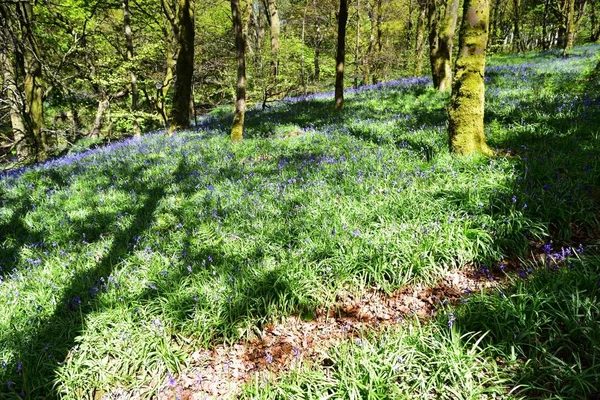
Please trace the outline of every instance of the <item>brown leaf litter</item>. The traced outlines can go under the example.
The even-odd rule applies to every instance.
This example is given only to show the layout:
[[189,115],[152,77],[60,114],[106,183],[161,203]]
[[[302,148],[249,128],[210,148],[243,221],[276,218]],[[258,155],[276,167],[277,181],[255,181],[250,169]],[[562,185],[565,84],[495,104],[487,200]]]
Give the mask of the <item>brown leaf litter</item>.
[[243,384],[256,379],[262,380],[304,365],[326,365],[331,362],[327,354],[329,349],[341,341],[360,336],[360,332],[377,330],[383,327],[401,324],[404,320],[414,318],[427,319],[435,316],[438,309],[447,304],[455,304],[468,293],[493,288],[501,283],[506,275],[494,273],[484,277],[472,267],[449,272],[433,286],[418,284],[406,286],[389,295],[372,288],[358,295],[348,292],[341,292],[337,296],[335,305],[331,308],[317,310],[314,320],[306,321],[297,316],[291,316],[276,324],[269,324],[252,339],[240,341],[232,345],[220,344],[211,349],[198,350],[192,354],[190,367],[183,371],[177,378],[165,382],[159,393],[158,399],[211,399],[234,398]]

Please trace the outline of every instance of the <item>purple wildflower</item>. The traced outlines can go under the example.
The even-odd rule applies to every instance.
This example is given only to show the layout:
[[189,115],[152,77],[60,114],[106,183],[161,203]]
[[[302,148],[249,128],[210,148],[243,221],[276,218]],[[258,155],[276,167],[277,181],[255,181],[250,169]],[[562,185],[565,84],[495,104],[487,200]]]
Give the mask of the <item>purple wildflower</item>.
[[448,314],[450,315],[449,316],[448,323],[449,328],[452,328],[454,323],[456,319],[453,313],[452,312]]
[[176,381],[174,377],[169,373],[171,372],[167,372],[167,383],[170,387],[174,387],[176,385]]

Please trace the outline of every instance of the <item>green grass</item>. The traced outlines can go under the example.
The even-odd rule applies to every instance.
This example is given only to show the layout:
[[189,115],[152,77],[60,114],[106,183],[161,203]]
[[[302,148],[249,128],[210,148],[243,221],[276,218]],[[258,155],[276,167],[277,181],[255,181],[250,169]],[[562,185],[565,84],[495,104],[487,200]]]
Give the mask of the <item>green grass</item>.
[[[544,53],[523,65],[495,66],[488,73],[486,123],[490,144],[511,156],[456,159],[448,153],[443,108],[448,96],[436,94],[423,80],[411,79],[348,93],[345,113],[333,114],[330,98],[319,96],[279,103],[265,111],[249,110],[245,142],[233,146],[228,139],[229,117],[219,112],[203,120],[198,130],[167,138],[159,133],[74,155],[0,178],[0,297],[5,311],[0,316],[0,398],[13,398],[22,392],[29,398],[102,396],[120,388],[151,397],[169,374],[185,368],[194,349],[243,338],[258,326],[293,313],[310,315],[315,307],[331,305],[340,288],[378,286],[388,291],[416,281],[432,283],[449,269],[470,263],[495,268],[502,259],[525,259],[530,251],[553,239],[553,251],[577,245],[598,231],[600,94],[583,83],[594,61],[590,54],[597,48],[581,48],[580,56],[562,60]],[[517,313],[512,318],[498,296],[483,296],[455,312],[459,321],[451,332],[444,321],[429,326],[398,328],[380,335],[365,334],[363,345],[341,344],[330,357],[340,360],[329,373],[317,367],[271,382],[272,395],[259,385],[247,388],[247,396],[288,398],[301,389],[338,398],[365,397],[371,380],[380,398],[423,398],[444,392],[450,398],[502,395],[514,387],[538,395],[544,389],[566,396],[591,393],[596,373],[594,359],[577,362],[559,351],[567,347],[580,357],[596,357],[596,343],[548,346],[572,339],[559,325],[541,326]],[[546,280],[563,284],[547,290],[557,298],[530,312],[553,319],[559,303],[585,280],[552,271]],[[518,342],[510,347],[503,334],[523,322],[532,336],[545,331],[542,342]],[[508,299],[541,298],[547,289],[534,286],[534,278],[516,284]],[[567,272],[585,271],[587,279],[595,279],[597,258]],[[377,366],[377,361],[398,355],[410,361],[398,370],[391,363]],[[582,294],[590,299],[583,307],[594,317],[597,301],[588,287]],[[493,307],[498,307],[506,320],[491,319]],[[542,349],[555,355],[556,359],[541,357]],[[593,252],[593,244],[585,243],[586,253]],[[544,372],[532,376],[534,366]]]

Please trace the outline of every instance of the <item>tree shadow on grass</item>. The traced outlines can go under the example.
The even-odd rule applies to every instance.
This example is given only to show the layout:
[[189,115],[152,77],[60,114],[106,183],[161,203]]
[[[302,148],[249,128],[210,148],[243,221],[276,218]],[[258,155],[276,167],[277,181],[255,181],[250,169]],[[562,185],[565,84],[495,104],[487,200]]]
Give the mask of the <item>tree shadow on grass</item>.
[[[25,247],[45,249],[57,243],[49,244],[49,237],[52,233],[46,224],[38,224],[37,229],[27,226],[25,221],[28,216],[35,214],[37,207],[44,207],[43,203],[47,202],[51,203],[60,191],[68,186],[68,180],[55,169],[47,169],[38,172],[39,179],[48,185],[47,193],[43,196],[33,193],[10,200],[2,205],[8,209],[12,209],[11,217],[7,222],[0,224],[0,278],[7,279],[13,279],[19,271],[18,266],[23,264],[22,254]],[[69,220],[71,229],[69,235],[61,238],[63,242],[76,242],[83,237],[87,242],[93,242],[100,239],[110,225],[118,218],[110,213],[104,213],[94,210],[93,215],[86,218],[74,219]],[[28,268],[35,268],[40,260],[25,259],[30,265],[24,266]],[[136,168],[128,172],[134,176],[140,173],[140,169]],[[89,203],[87,209],[93,208]],[[31,191],[35,190],[32,184]],[[129,189],[135,189],[130,185]]]
[[[61,396],[60,386],[55,384],[58,369],[76,347],[76,338],[84,334],[86,322],[90,313],[98,311],[95,288],[101,280],[110,282],[110,277],[122,261],[133,252],[140,237],[150,229],[154,229],[159,204],[173,186],[154,183],[145,188],[140,180],[130,178],[141,173],[135,169],[124,168],[119,174],[131,179],[118,189],[127,193],[133,190],[141,203],[130,213],[129,222],[114,233],[110,244],[101,257],[91,268],[76,274],[61,291],[60,297],[49,316],[34,320],[31,330],[16,330],[6,335],[3,340],[7,349],[11,349],[19,366],[19,371],[6,370],[4,377],[15,383],[9,383],[9,392],[15,395],[23,391],[28,398],[57,398]],[[232,331],[233,327],[243,325],[249,320],[260,322],[268,320],[273,313],[284,313],[278,306],[288,304],[294,309],[305,300],[290,300],[281,269],[258,275],[250,269],[239,270],[235,268],[248,262],[261,263],[264,257],[263,249],[257,248],[243,260],[223,255],[221,245],[203,247],[200,252],[191,250],[188,242],[183,259],[193,267],[193,274],[206,272],[199,266],[205,258],[214,258],[214,267],[244,283],[242,292],[223,308],[221,328],[215,326],[217,337],[224,338],[238,333]],[[297,171],[310,165],[323,154],[319,153],[302,154],[293,151],[277,160],[268,160],[272,167],[260,172],[268,176],[282,172],[271,164],[283,163],[285,170]],[[181,159],[171,175],[178,194],[186,196],[199,190],[192,174],[194,170]],[[193,298],[175,299],[166,296],[159,303],[167,300],[174,325],[185,325],[197,305]],[[240,161],[215,169],[212,184],[216,185],[221,180],[236,181],[245,177]],[[163,279],[167,289],[184,280],[189,275],[184,266],[183,270],[169,270],[169,274]],[[151,303],[165,294],[149,287],[136,299],[144,303]],[[210,209],[218,208],[213,197],[199,205],[210,216]],[[98,231],[110,231],[109,225],[116,217],[98,221]],[[78,238],[88,229],[83,226],[69,234]],[[225,218],[227,210],[216,209],[216,218]],[[93,218],[98,211],[92,204],[88,218]],[[290,226],[286,226],[285,234],[291,237]],[[293,210],[297,202],[286,207]],[[28,245],[27,240],[22,240],[21,246]],[[185,217],[174,212],[180,219]]]
[[502,355],[510,385],[517,388],[517,392],[528,398],[566,398],[593,399],[598,398],[600,385],[600,257],[590,256],[578,261],[571,261],[559,268],[542,267],[527,278],[520,278],[502,293],[472,296],[457,312],[457,324],[463,332],[487,332],[482,344],[493,346],[494,353]]
[[[149,229],[154,218],[153,214],[165,193],[165,187],[157,185],[145,189],[141,194],[145,199],[143,203],[137,210],[129,227],[123,228],[115,234],[108,250],[91,270],[82,271],[72,278],[50,316],[39,322],[40,328],[32,333],[30,338],[13,337],[9,342],[20,343],[16,352],[19,365],[15,381],[11,386],[13,393],[23,393],[28,398],[59,398],[60,394],[54,384],[56,370],[65,359],[75,344],[75,338],[81,334],[84,327],[87,314],[93,310],[90,304],[96,293],[90,290],[102,278],[107,279],[112,273],[117,265],[130,250],[137,237]],[[46,357],[53,359],[55,363],[38,362],[39,359]],[[176,169],[175,175],[182,169],[182,162]],[[22,333],[14,331],[12,335],[18,335]]]
[[[527,217],[529,226],[540,226],[540,232],[530,232],[528,227],[513,226],[504,234],[511,250],[520,242],[526,246],[522,258],[541,253],[543,262],[538,262],[533,274],[528,276],[529,264],[522,264],[520,273],[504,292],[473,296],[458,310],[457,321],[462,331],[489,332],[482,343],[491,345],[504,357],[510,381],[526,398],[567,398],[594,399],[600,396],[600,218],[600,145],[597,128],[600,124],[600,98],[596,92],[586,92],[568,99],[556,98],[521,101],[513,114],[496,114],[496,110],[489,110],[485,119],[499,122],[501,129],[511,133],[493,137],[491,144],[502,149],[511,149],[508,158],[514,167],[514,179],[505,193],[495,199],[491,209],[513,207],[515,212]],[[562,262],[555,262],[581,245],[584,251],[580,261],[574,257]],[[575,89],[566,83],[555,90],[576,95]]]

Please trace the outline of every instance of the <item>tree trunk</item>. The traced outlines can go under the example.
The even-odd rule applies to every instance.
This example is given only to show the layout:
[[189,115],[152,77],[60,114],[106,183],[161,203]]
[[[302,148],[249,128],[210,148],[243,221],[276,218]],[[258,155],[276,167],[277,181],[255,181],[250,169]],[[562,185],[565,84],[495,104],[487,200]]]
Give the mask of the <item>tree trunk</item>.
[[360,0],[357,0],[356,7],[357,8],[356,15],[356,39],[354,57],[354,87],[357,88],[358,86],[359,62],[360,35],[360,26],[361,22],[360,15]]
[[513,22],[513,30],[514,34],[513,43],[513,52],[518,53],[523,51],[522,43],[520,34],[521,14],[521,0],[513,0],[514,15]]
[[547,38],[547,28],[548,18],[549,4],[549,0],[545,0],[544,5],[543,17],[542,26],[542,39],[541,41],[543,50],[547,50],[549,47],[549,42]]
[[279,18],[277,0],[268,0],[268,8],[270,27],[271,53],[271,73],[274,78],[277,79],[279,72],[279,61],[280,39],[280,22]]
[[316,34],[316,42],[314,46],[314,70],[313,83],[317,83],[320,78],[320,63],[319,59],[320,55],[320,47],[323,39],[321,30],[320,21],[320,16],[317,9],[317,0],[313,0],[313,11],[314,11],[316,27],[315,26]]
[[33,22],[33,11],[32,4],[28,2],[23,2],[17,5],[22,37],[24,43],[23,56],[25,73],[24,82],[24,90],[26,102],[26,112],[31,122],[31,128],[35,144],[35,154],[37,162],[46,160],[48,156],[48,142],[44,129],[42,68],[39,58],[39,53],[36,40],[32,30]]
[[451,100],[448,108],[449,118],[449,139],[450,149],[454,154],[464,155],[477,152],[492,156],[492,152],[485,142],[484,127],[484,109],[485,97],[484,78],[486,47],[488,38],[489,18],[489,0],[465,0],[464,5],[459,44],[460,48],[456,66],[456,75],[453,83]]
[[308,7],[308,0],[305,1],[305,6],[303,14],[302,26],[301,37],[302,46],[301,65],[301,81],[303,93],[307,93],[306,84],[305,59],[306,42],[305,38],[306,22]]
[[346,26],[348,15],[348,7],[347,0],[340,0],[340,5],[338,17],[338,36],[337,41],[336,64],[335,98],[335,109],[340,112],[344,106],[344,100],[343,96],[344,88],[344,74],[345,52]]
[[593,43],[597,42],[600,37],[600,24],[598,18],[596,6],[596,2],[594,0],[591,4],[591,6],[590,25],[591,25],[590,30],[591,30],[589,40]]
[[563,56],[567,56],[570,50],[572,49],[574,42],[576,28],[575,17],[575,0],[566,0],[568,1],[566,13],[566,27],[564,43],[563,52]]
[[25,101],[18,87],[17,80],[17,75],[12,61],[9,57],[5,48],[0,51],[0,69],[3,70],[3,76],[5,95],[9,103],[9,112],[14,143],[17,157],[20,161],[29,159],[32,156],[31,151],[32,140],[29,136],[30,129],[27,129],[25,111]]
[[452,56],[454,37],[458,15],[459,0],[443,0],[445,5],[443,15],[440,5],[437,1],[432,0],[430,4],[430,34],[429,38],[430,46],[430,58],[433,82],[435,88],[442,92],[450,89],[452,82]]
[[91,138],[99,138],[101,135],[101,131],[104,124],[105,115],[108,110],[110,106],[110,102],[108,98],[104,96],[99,102],[96,114],[94,123],[90,131],[89,136]]
[[124,20],[124,25],[126,44],[126,57],[128,62],[129,62],[131,86],[131,111],[133,119],[133,132],[135,137],[141,137],[141,131],[137,119],[136,112],[137,114],[139,96],[137,86],[137,77],[132,64],[134,55],[134,53],[131,24],[131,14],[129,6],[129,0],[122,0],[122,4]]
[[369,40],[368,44],[367,51],[363,58],[363,75],[362,84],[367,86],[370,82],[371,68],[373,53],[375,45],[376,37],[376,33],[378,20],[377,9],[375,5],[369,5],[370,8],[368,12],[370,23]]
[[416,44],[415,43],[416,57],[415,70],[414,72],[415,76],[421,76],[423,67],[424,40],[425,32],[425,21],[427,13],[427,0],[419,0],[419,11],[417,23]]
[[70,143],[74,143],[78,139],[80,130],[81,122],[79,116],[78,111],[74,104],[71,101],[70,105],[70,109],[65,113],[70,123],[71,127],[67,139]]
[[231,138],[234,143],[243,140],[244,119],[245,115],[246,91],[246,79],[245,56],[245,47],[246,49],[245,37],[243,33],[243,26],[240,4],[240,0],[231,0],[231,6],[233,21],[233,26],[235,34],[235,39],[237,66],[237,81],[236,98],[235,111],[231,133]]
[[497,29],[498,17],[498,13],[499,3],[503,0],[490,0],[490,5],[491,9],[490,12],[491,16],[490,20],[489,43],[493,45],[497,43],[498,35]]
[[194,0],[179,0],[178,15],[178,21],[179,33],[178,38],[179,48],[175,70],[176,77],[172,108],[171,113],[171,125],[169,129],[169,135],[172,135],[176,130],[188,128],[190,125],[190,117],[189,108],[193,75],[194,61],[194,39],[195,35],[194,24]]

